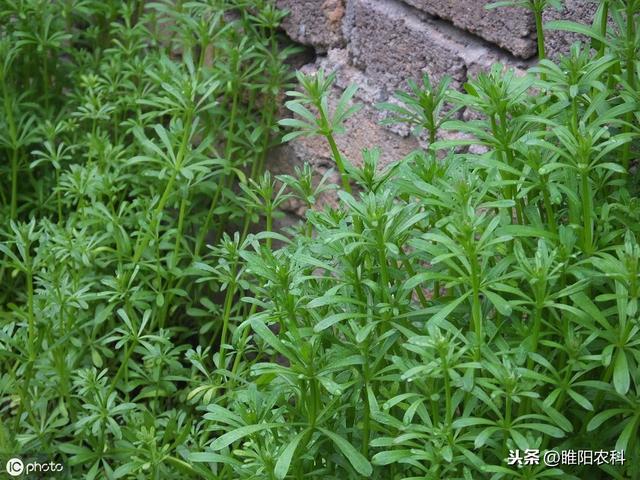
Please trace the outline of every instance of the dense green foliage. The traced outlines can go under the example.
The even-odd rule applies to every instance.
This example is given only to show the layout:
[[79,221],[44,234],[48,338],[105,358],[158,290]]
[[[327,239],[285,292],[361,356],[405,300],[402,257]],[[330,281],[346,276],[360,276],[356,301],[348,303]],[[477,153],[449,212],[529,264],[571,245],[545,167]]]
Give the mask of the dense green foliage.
[[[59,459],[73,478],[346,479],[607,478],[640,479],[640,257],[636,151],[639,126],[638,0],[602,1],[592,28],[559,21],[549,27],[578,31],[592,38],[592,47],[576,45],[558,64],[544,58],[524,77],[497,66],[455,91],[447,79],[432,83],[427,76],[384,106],[388,123],[407,123],[428,146],[382,169],[377,149],[364,150],[361,159],[347,159],[338,149],[334,136],[345,133],[344,120],[356,112],[354,87],[346,90],[336,109],[328,108],[333,76],[298,74],[299,88],[290,93],[287,141],[301,135],[325,136],[341,176],[339,208],[312,208],[327,185],[314,179],[310,167],[277,179],[262,173],[266,150],[277,138],[274,123],[277,93],[288,79],[274,29],[282,15],[261,2],[220,1],[109,8],[108,2],[74,2],[73,18],[51,2],[3,2],[2,95],[6,114],[2,137],[0,283],[0,453]],[[507,465],[509,450],[625,450],[625,465],[575,466]],[[310,207],[302,225],[288,237],[270,231],[278,206],[291,195]],[[266,233],[249,234],[251,222],[265,218]],[[518,2],[540,14],[547,1]]]
[[[266,1],[159,2],[10,0],[0,2],[0,241],[0,454],[62,460],[71,478],[166,478],[187,475],[214,478],[205,466],[189,466],[186,451],[204,449],[207,437],[192,391],[210,380],[209,400],[225,379],[213,371],[224,359],[210,355],[223,341],[231,320],[244,306],[234,303],[239,269],[232,256],[240,235],[228,237],[225,231],[240,231],[243,238],[260,218],[270,229],[277,201],[272,198],[273,180],[263,172],[266,150],[277,140],[276,99],[291,74],[284,61],[291,51],[283,48],[275,31],[283,14]],[[216,267],[210,281],[195,266],[199,261]]]

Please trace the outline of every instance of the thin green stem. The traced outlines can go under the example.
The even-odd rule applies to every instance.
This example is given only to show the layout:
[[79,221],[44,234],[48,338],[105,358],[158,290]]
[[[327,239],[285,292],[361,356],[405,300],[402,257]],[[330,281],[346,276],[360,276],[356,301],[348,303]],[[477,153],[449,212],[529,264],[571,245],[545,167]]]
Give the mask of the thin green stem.
[[475,252],[471,252],[470,258],[472,289],[472,317],[475,336],[476,334],[476,359],[480,359],[482,347],[484,342],[483,324],[482,313],[482,308],[480,298],[480,288],[479,267],[477,258]]
[[129,364],[129,361],[134,350],[135,342],[127,345],[124,357],[116,374],[112,381],[108,391],[107,398],[115,390],[120,379],[128,368]]
[[[606,39],[608,26],[609,0],[602,0],[602,7],[603,11],[601,20],[600,25],[600,34],[603,39]],[[600,42],[598,52],[598,57],[603,57],[605,53],[606,49],[606,42]]]
[[[222,330],[219,341],[220,345],[219,350],[219,364],[221,369],[226,369],[225,356],[225,346],[230,319],[233,300],[236,292],[236,283],[234,279],[229,284],[226,291],[224,305]],[[234,278],[236,274],[235,264],[231,274]]]
[[59,225],[63,222],[62,205],[62,194],[60,188],[60,174],[59,169],[55,169],[56,183],[55,189],[56,189],[57,208],[58,220]]
[[338,167],[341,176],[342,186],[346,192],[351,193],[351,186],[349,182],[349,178],[346,170],[344,162],[333,136],[330,132],[326,137],[329,143],[332,153],[334,159]]
[[[273,228],[273,211],[271,207],[269,207],[266,211],[266,231],[268,232],[272,232]],[[267,237],[266,241],[266,245],[268,249],[271,249],[272,245],[272,239],[271,237]]]
[[583,250],[588,255],[592,253],[593,249],[593,236],[592,213],[592,201],[591,196],[592,194],[589,181],[589,176],[587,171],[583,171],[581,174],[581,195],[583,215]]
[[363,386],[362,390],[363,402],[363,430],[362,449],[362,453],[367,459],[369,452],[369,447],[371,431],[370,406],[368,390],[370,379],[370,366],[367,360],[369,356],[368,352],[369,348],[369,342],[367,341],[363,354],[363,358],[365,359],[363,367]]
[[181,169],[186,154],[187,146],[190,140],[190,131],[192,115],[190,111],[186,116],[186,121],[184,123],[184,131],[181,145],[179,149],[173,171],[161,197],[152,215],[151,221],[148,230],[137,245],[132,262],[136,265],[140,260],[143,254],[150,242],[153,234],[158,226],[161,216],[168,200],[173,192],[173,186]]
[[[542,302],[536,300],[536,304],[533,322],[532,339],[532,344],[531,353],[537,353],[538,346],[542,320],[542,316],[543,306]],[[533,369],[533,359],[530,355],[527,362],[527,367],[529,370]]]
[[[179,257],[182,244],[184,227],[184,223],[186,215],[186,208],[188,201],[188,194],[185,192],[180,204],[178,226],[171,263],[171,271],[175,268],[179,262]],[[169,292],[165,301],[161,312],[158,321],[160,328],[164,328],[165,323],[168,312],[172,304],[174,297],[174,293],[171,292],[174,280],[173,274],[169,273],[170,277],[167,282],[166,292],[167,290]]]
[[551,232],[555,234],[557,233],[556,219],[553,207],[550,196],[548,185],[548,177],[544,175],[543,180],[543,188],[542,188],[544,204],[546,215],[547,224]]
[[198,256],[204,244],[206,236],[209,232],[213,218],[213,216],[223,189],[224,187],[223,182],[219,182],[209,207],[204,223],[201,225],[198,237],[197,237],[194,250],[194,256]]
[[[380,270],[380,278],[382,285],[382,293],[384,300],[388,299],[389,287],[389,277],[388,264],[383,231],[378,231],[378,258]],[[383,229],[382,225],[379,229]]]
[[309,424],[312,431],[315,427],[319,408],[319,393],[318,382],[315,376],[315,371],[312,371],[311,379],[309,380],[310,386],[310,396],[308,397],[309,411]]
[[5,115],[12,147],[11,166],[11,193],[10,216],[11,220],[15,220],[17,215],[17,192],[18,170],[19,165],[18,158],[17,136],[17,132],[13,109],[11,103],[5,77],[3,75],[1,84],[4,103]]
[[508,446],[509,432],[511,428],[512,416],[512,400],[510,392],[506,392],[505,407],[504,429],[504,433],[502,451],[503,458],[507,458]]
[[452,404],[452,395],[449,374],[449,364],[448,366],[446,351],[442,351],[441,354],[443,377],[445,392],[445,417],[446,427],[450,428],[452,421],[453,417]]
[[148,246],[155,231],[159,223],[161,215],[170,196],[173,191],[173,186],[176,180],[178,173],[177,167],[172,173],[161,197],[152,215],[152,218],[148,230],[137,245],[133,259],[133,263],[136,264],[140,261],[144,252]]
[[[421,305],[424,309],[428,306],[428,302],[420,285],[417,285],[414,290],[417,295]],[[416,275],[415,270],[406,256],[403,256],[402,263],[408,274],[410,278]],[[438,298],[434,294],[434,298]],[[400,251],[400,246],[398,246]]]
[[[543,8],[534,8],[534,14],[536,26],[537,41],[538,57],[539,60],[545,60],[546,56],[545,38],[543,24]],[[541,75],[541,79],[544,80],[544,79]]]
[[43,66],[43,93],[45,110],[49,111],[49,84],[48,61],[48,51],[45,47],[44,53]]
[[[30,354],[31,360],[35,360],[36,344],[36,331],[34,309],[33,272],[30,265],[26,273],[28,306],[28,331],[30,350]],[[25,249],[27,257],[26,261],[27,265],[31,263],[28,248]]]
[[256,160],[252,166],[251,175],[252,178],[256,178],[260,174],[261,174],[264,167],[264,163],[271,139],[271,127],[273,122],[274,110],[273,106],[277,103],[271,98],[266,98],[267,106],[267,111],[264,117],[263,127],[265,130],[262,146],[259,154]]
[[12,151],[11,162],[11,194],[10,217],[13,221],[16,219],[17,215],[18,179],[18,150],[14,148]]
[[[197,238],[194,252],[195,256],[198,256],[203,245],[210,228],[214,213],[227,182],[226,176],[223,180],[218,182],[215,193],[210,204],[204,223],[200,228],[200,232]],[[226,134],[225,159],[232,164],[234,130],[239,101],[238,92],[236,91],[233,96],[231,110]]]
[[348,176],[343,158],[336,143],[330,123],[327,116],[327,112],[325,112],[321,102],[316,105],[319,111],[321,124],[323,127],[323,133],[329,144],[334,161],[335,161],[341,176],[342,185],[345,191],[349,193],[352,192]]
[[[515,204],[516,213],[516,217],[519,224],[524,224],[524,201],[522,198],[518,198],[518,190],[517,186],[510,186],[511,193],[511,197]],[[508,165],[513,168],[516,168],[514,154],[512,148],[507,148],[505,153],[507,158]],[[515,177],[508,173],[508,177],[511,182],[517,180]]]

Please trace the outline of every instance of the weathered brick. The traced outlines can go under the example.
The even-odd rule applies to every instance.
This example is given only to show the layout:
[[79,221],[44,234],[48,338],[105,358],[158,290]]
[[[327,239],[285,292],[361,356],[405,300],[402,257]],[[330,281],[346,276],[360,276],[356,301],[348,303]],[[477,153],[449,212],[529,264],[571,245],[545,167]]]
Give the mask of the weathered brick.
[[[594,16],[598,5],[586,0],[566,0],[563,10],[559,11],[553,8],[549,8],[544,12],[543,19],[545,23],[554,20],[570,20],[590,25],[593,21]],[[577,41],[588,42],[588,38],[575,33],[556,30],[545,30],[545,43],[546,53],[548,57],[555,59],[564,54],[568,53],[572,44]]]
[[342,23],[345,12],[344,0],[277,0],[276,4],[277,8],[288,10],[290,14],[283,20],[282,27],[290,38],[302,44],[314,46],[318,52],[322,53],[331,48],[344,45],[344,38],[342,34]]
[[522,58],[529,58],[535,55],[537,50],[536,44],[535,21],[531,13],[523,8],[505,7],[489,10],[483,7],[494,0],[404,0],[405,2],[434,16],[450,21],[456,26],[481,37],[505,49],[515,55]]
[[494,64],[499,63],[503,65],[506,69],[514,69],[518,75],[524,75],[527,69],[537,65],[537,58],[525,60],[516,58],[502,52],[490,49],[486,49],[475,56],[466,55],[465,59],[467,67],[467,79],[475,78],[481,72],[489,71]]
[[444,24],[415,14],[419,13],[396,0],[349,0],[347,5],[346,34],[349,39],[348,48],[353,64],[362,70],[368,78],[390,92],[406,85],[407,78],[420,79],[425,71],[436,80],[446,75],[450,75],[458,85],[465,79],[465,62],[461,55],[465,48],[474,48],[457,40],[454,32]]
[[336,81],[335,85],[343,90],[353,84],[357,85],[358,89],[356,93],[356,98],[370,105],[374,105],[387,99],[385,94],[376,83],[370,80],[362,71],[351,65],[347,49],[342,48],[338,49],[330,49],[325,56],[320,56],[316,58],[315,64],[309,64],[301,70],[311,73],[321,68],[326,72],[335,74]]

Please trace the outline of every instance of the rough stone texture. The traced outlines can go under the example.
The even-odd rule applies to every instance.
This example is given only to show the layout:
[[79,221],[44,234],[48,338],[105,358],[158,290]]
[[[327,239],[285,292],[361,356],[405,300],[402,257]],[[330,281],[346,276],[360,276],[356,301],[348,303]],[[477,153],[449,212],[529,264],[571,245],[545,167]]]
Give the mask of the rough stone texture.
[[326,52],[327,49],[345,44],[342,32],[342,23],[345,12],[344,0],[277,0],[276,4],[278,8],[287,10],[291,13],[283,20],[282,27],[290,38],[302,44],[314,46],[319,53]]
[[[563,10],[559,11],[553,8],[549,8],[544,12],[543,21],[546,23],[553,20],[570,20],[591,25],[598,5],[584,0],[565,0],[565,4]],[[569,52],[571,44],[577,41],[588,42],[588,38],[574,33],[555,30],[545,30],[545,46],[547,56],[553,59],[557,59],[560,56]]]
[[306,66],[303,70],[308,73],[312,73],[318,69],[322,69],[328,73],[335,73],[336,77],[336,86],[343,90],[353,84],[358,85],[358,90],[356,94],[356,98],[371,105],[386,100],[385,94],[378,84],[372,81],[360,70],[351,65],[348,51],[343,48],[329,50],[325,56],[318,57],[315,63]]
[[456,26],[481,37],[495,44],[517,56],[525,59],[535,56],[537,49],[536,45],[535,20],[530,12],[521,8],[505,7],[489,10],[483,7],[494,0],[404,0],[409,4],[434,16],[450,21]]
[[497,61],[514,68],[527,68],[531,63],[496,48],[484,41],[452,26],[446,22],[428,17],[396,0],[349,0],[344,30],[348,39],[347,49],[350,55],[351,63],[361,70],[368,90],[379,90],[378,98],[385,99],[396,89],[405,87],[408,77],[418,81],[426,71],[435,82],[447,74],[453,78],[453,87],[458,89],[470,74],[486,68]]
[[443,25],[434,20],[416,16],[418,12],[395,0],[349,0],[345,25],[345,33],[349,41],[347,47],[354,65],[362,70],[369,79],[391,92],[402,86],[408,78],[419,79],[426,70],[436,81],[446,75],[450,75],[458,85],[465,79],[465,64],[461,53],[470,46],[456,40]]

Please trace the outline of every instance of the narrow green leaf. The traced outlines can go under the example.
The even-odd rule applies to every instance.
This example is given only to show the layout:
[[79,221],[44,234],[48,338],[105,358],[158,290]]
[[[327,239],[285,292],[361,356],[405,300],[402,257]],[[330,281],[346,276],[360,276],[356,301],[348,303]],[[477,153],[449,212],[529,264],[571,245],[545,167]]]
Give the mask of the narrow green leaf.
[[321,432],[333,441],[336,446],[359,474],[368,477],[372,474],[373,470],[371,465],[368,460],[345,439],[343,437],[323,428],[318,428]]
[[609,419],[617,415],[625,412],[625,409],[610,409],[599,413],[593,417],[587,426],[587,431],[592,431],[596,429],[603,423]]
[[571,389],[570,388],[567,392],[572,399],[581,406],[587,410],[592,411],[593,411],[593,406],[589,400],[587,398]]
[[343,312],[331,315],[318,322],[314,327],[314,332],[320,332],[328,328],[337,323],[347,319],[354,318],[361,318],[366,316],[366,314],[353,312]]
[[278,480],[283,480],[286,476],[289,470],[293,456],[295,453],[302,438],[310,431],[307,429],[297,434],[292,440],[291,440],[277,460],[274,470],[274,474]]
[[482,291],[496,308],[498,312],[502,315],[509,316],[512,312],[512,308],[510,304],[501,296],[489,290],[482,290]]
[[229,464],[238,466],[242,463],[227,455],[224,455],[213,452],[191,452],[188,457],[189,461],[199,463],[218,463]]
[[626,395],[630,387],[630,376],[626,353],[624,350],[618,350],[614,364],[613,383],[617,392],[622,395]]
[[430,324],[437,325],[441,325],[442,321],[446,319],[461,303],[467,299],[471,292],[468,292],[463,295],[447,304],[442,308],[428,320]]
[[372,464],[377,465],[383,466],[398,462],[404,459],[408,458],[412,456],[411,450],[392,450],[376,453],[372,458]]
[[268,344],[277,351],[286,357],[290,357],[291,353],[288,349],[259,318],[253,318],[250,322],[253,330]]
[[559,30],[576,33],[592,38],[600,42],[606,42],[606,39],[600,35],[597,31],[590,27],[581,23],[565,20],[556,20],[545,23],[545,28],[549,30]]
[[260,431],[279,427],[282,425],[269,423],[267,424],[261,424],[245,426],[224,434],[213,441],[211,448],[214,450],[220,450],[226,447],[244,437]]
[[[637,429],[638,419],[638,415],[628,419],[625,427],[619,437],[617,441],[615,446],[615,450],[620,451],[626,450],[630,440],[633,434]],[[638,435],[636,432],[636,436]]]
[[565,436],[565,432],[559,428],[554,426],[540,423],[529,423],[527,424],[520,424],[518,428],[525,428],[534,430],[542,432],[555,438],[561,438]]
[[494,426],[495,422],[484,418],[474,417],[465,417],[467,418],[462,418],[455,420],[452,424],[452,428],[463,428],[472,426],[487,425]]

